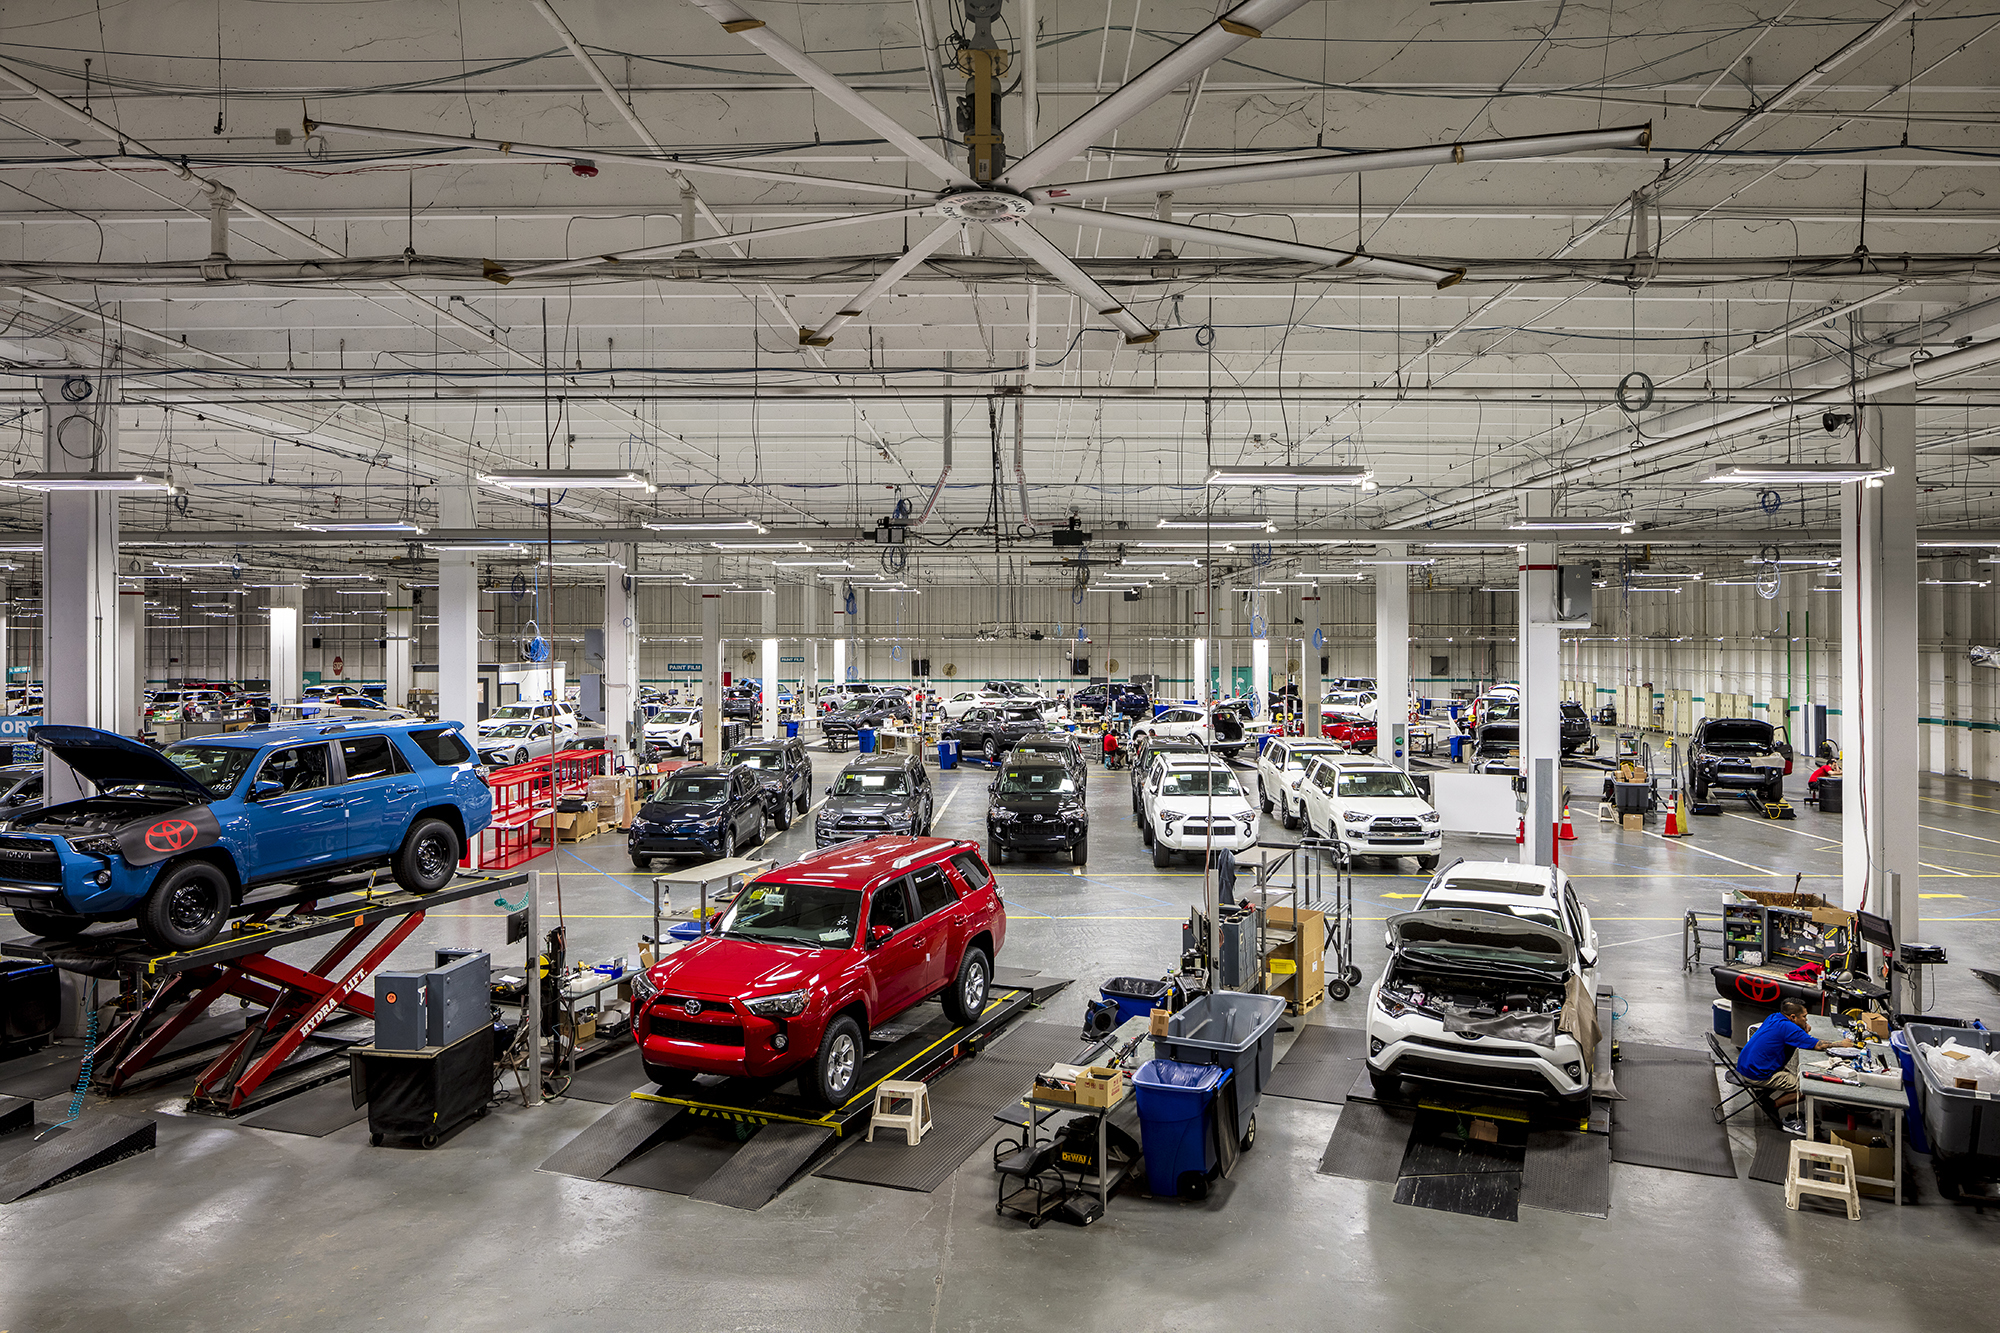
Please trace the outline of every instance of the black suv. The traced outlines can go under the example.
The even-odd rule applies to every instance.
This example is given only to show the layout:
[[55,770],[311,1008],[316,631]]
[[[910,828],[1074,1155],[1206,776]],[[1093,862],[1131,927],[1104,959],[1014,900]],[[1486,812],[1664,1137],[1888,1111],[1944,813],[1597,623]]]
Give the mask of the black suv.
[[795,738],[749,741],[729,749],[724,759],[724,767],[741,766],[755,771],[760,793],[772,822],[781,830],[789,827],[795,814],[804,814],[810,805],[814,773],[803,743]]
[[1697,725],[1687,747],[1687,787],[1693,801],[1706,801],[1712,788],[1754,791],[1766,804],[1783,799],[1783,778],[1792,771],[1793,750],[1770,723],[1753,719],[1706,719]]
[[1068,851],[1075,865],[1087,863],[1089,823],[1083,787],[1064,764],[1039,759],[1006,763],[990,787],[991,799],[988,813],[989,863],[1003,864],[1010,853]]
[[929,836],[934,814],[934,789],[927,769],[918,755],[880,753],[863,756],[845,768],[827,792],[827,798],[814,823],[815,846],[822,847],[855,839],[894,834],[914,836]]
[[733,685],[725,689],[721,702],[721,716],[733,718],[753,718],[757,715],[759,703],[759,692],[755,687],[744,685]]
[[1038,706],[1031,704],[984,705],[968,709],[960,719],[942,732],[942,739],[957,741],[964,752],[978,751],[988,763],[997,763],[1002,754],[1027,736],[1044,730],[1045,724]]
[[633,819],[628,836],[628,850],[635,869],[648,870],[654,857],[693,855],[725,859],[735,856],[740,847],[763,840],[770,820],[754,769],[696,765],[680,768],[665,778]]
[[861,728],[877,729],[890,721],[910,722],[911,714],[907,700],[891,695],[853,696],[841,700],[836,708],[821,717],[822,732],[830,739],[840,737],[853,738]]
[[1578,753],[1595,754],[1598,748],[1597,740],[1591,726],[1589,715],[1580,703],[1566,701],[1560,704],[1560,743],[1561,755],[1566,758]]
[[1479,727],[1474,745],[1473,768],[1475,772],[1520,776],[1523,772],[1521,727],[1518,721],[1490,722]]
[[1069,770],[1081,790],[1087,779],[1088,761],[1075,736],[1065,731],[1048,730],[1029,734],[1015,744],[1012,757],[1015,761],[1024,762],[1043,760],[1060,763]]

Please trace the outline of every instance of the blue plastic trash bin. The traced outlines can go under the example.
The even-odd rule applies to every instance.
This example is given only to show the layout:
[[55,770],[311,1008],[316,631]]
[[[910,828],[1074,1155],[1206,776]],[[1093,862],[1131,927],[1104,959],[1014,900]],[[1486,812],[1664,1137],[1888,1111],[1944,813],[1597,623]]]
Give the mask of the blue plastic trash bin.
[[1188,1064],[1158,1059],[1146,1062],[1133,1077],[1149,1191],[1156,1197],[1174,1197],[1180,1194],[1183,1176],[1195,1175],[1204,1180],[1216,1166],[1215,1137],[1211,1130],[1216,1092],[1230,1076],[1225,1066]]
[[858,729],[857,734],[858,751],[865,754],[875,752],[877,736],[875,729],[864,727]]
[[795,720],[788,720],[784,723],[785,731],[786,738],[797,738],[799,731],[799,722]]
[[1101,997],[1117,1004],[1119,1023],[1149,1016],[1154,1009],[1170,1008],[1169,997],[1171,986],[1166,980],[1128,977],[1117,977],[1107,981],[1100,988]]
[[937,749],[939,766],[941,770],[955,769],[958,763],[959,755],[959,743],[955,740],[940,740]]
[[1905,1131],[1911,1148],[1919,1154],[1929,1154],[1931,1150],[1924,1130],[1922,1110],[1916,1085],[1917,1077],[1913,1057],[1904,1028],[1890,1032],[1890,1044],[1899,1059],[1904,1090],[1908,1104]]
[[1449,751],[1450,761],[1454,763],[1462,762],[1462,753],[1467,737],[1460,734],[1454,734],[1449,739]]

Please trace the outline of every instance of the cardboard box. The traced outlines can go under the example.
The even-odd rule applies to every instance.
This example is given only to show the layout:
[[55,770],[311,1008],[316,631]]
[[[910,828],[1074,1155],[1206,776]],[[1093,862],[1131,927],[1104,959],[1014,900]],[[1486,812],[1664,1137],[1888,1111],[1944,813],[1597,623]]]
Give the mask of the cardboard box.
[[1861,1019],[1861,1024],[1872,1036],[1881,1041],[1887,1041],[1889,1034],[1889,1026],[1887,1017],[1883,1014],[1870,1012],[1863,1015]]
[[1640,814],[1626,814],[1621,817],[1621,827],[1628,831],[1644,831],[1644,817]]
[[597,1019],[593,1017],[582,1021],[577,1024],[575,1035],[575,1040],[578,1046],[595,1038],[597,1027]]
[[[1832,1142],[1848,1147],[1853,1156],[1857,1176],[1870,1176],[1888,1180],[1895,1177],[1894,1150],[1888,1138],[1872,1133],[1851,1133],[1834,1129],[1831,1134]],[[1890,1198],[1894,1194],[1891,1186],[1862,1183],[1858,1186],[1860,1193],[1873,1197]]]
[[1149,1036],[1169,1036],[1169,1021],[1171,1016],[1168,1010],[1156,1008],[1149,1013]]
[[1116,1068],[1093,1066],[1079,1074],[1075,1083],[1075,1100],[1077,1105],[1106,1108],[1115,1105],[1125,1097],[1126,1086],[1124,1071]]
[[595,835],[598,830],[598,813],[593,807],[577,812],[558,812],[555,816],[555,824],[558,837],[563,842],[581,841]]

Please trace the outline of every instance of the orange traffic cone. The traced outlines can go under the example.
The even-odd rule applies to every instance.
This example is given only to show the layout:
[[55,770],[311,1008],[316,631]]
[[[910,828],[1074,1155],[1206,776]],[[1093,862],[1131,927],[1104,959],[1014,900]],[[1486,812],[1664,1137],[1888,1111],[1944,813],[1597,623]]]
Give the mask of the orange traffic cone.
[[1563,809],[1561,821],[1558,832],[1558,840],[1576,840],[1577,836],[1572,824],[1569,806],[1566,801]]
[[1685,836],[1688,830],[1685,814],[1683,810],[1680,794],[1676,793],[1675,798],[1668,811],[1663,835],[1667,837],[1678,837]]

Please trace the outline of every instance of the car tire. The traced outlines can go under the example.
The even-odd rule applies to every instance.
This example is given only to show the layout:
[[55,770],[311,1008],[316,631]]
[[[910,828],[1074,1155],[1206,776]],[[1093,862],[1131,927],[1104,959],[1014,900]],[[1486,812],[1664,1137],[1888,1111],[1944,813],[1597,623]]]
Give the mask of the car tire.
[[1429,856],[1421,856],[1416,858],[1419,869],[1425,871],[1435,871],[1440,864],[1441,856],[1433,855]]
[[965,950],[951,985],[940,996],[942,1006],[947,1017],[955,1024],[963,1026],[976,1022],[984,1010],[991,983],[992,965],[984,950],[975,946]]
[[1172,864],[1173,852],[1163,843],[1156,838],[1152,838],[1152,855],[1153,865],[1157,868],[1166,868]]
[[1260,792],[1261,813],[1269,817],[1273,812],[1273,805],[1269,796]]
[[1000,753],[997,743],[993,737],[988,736],[983,739],[982,753],[986,763],[997,764]]
[[1281,823],[1285,829],[1299,829],[1304,812],[1303,801],[1296,813],[1290,805],[1281,794],[1279,800]]
[[989,864],[996,866],[1006,863],[1006,852],[1003,846],[996,840],[989,840],[988,857]]
[[529,757],[528,753],[524,747],[516,751],[511,762],[516,765],[524,764],[528,761]]
[[1151,848],[1155,842],[1154,832],[1150,822],[1146,821],[1141,813],[1140,826],[1142,845]]
[[1697,803],[1704,803],[1708,800],[1709,791],[1708,786],[1699,780],[1691,778],[1688,784],[1692,800]]
[[800,1079],[802,1093],[815,1104],[830,1109],[838,1108],[851,1097],[859,1083],[864,1049],[861,1028],[850,1015],[840,1014],[828,1024],[819,1049],[810,1066]]
[[1075,843],[1071,850],[1072,861],[1074,865],[1079,866],[1086,865],[1088,858],[1088,839],[1087,835]]
[[40,937],[61,940],[70,940],[80,937],[92,923],[88,918],[35,911],[28,909],[16,909],[14,915],[17,922],[32,934]]
[[800,794],[794,803],[797,814],[803,815],[808,812],[810,804],[810,792]]
[[1369,1073],[1371,1086],[1378,1098],[1393,1098],[1398,1094],[1402,1079],[1390,1072],[1374,1070],[1371,1066]]
[[677,757],[685,758],[689,751],[689,741],[684,737],[676,742],[672,749],[672,753]]
[[778,831],[782,832],[788,829],[792,821],[790,803],[782,800],[778,805],[778,811],[775,823]]
[[442,819],[424,817],[410,827],[392,862],[392,875],[400,887],[415,895],[427,895],[439,891],[455,878],[462,850],[455,830]]
[[631,853],[630,860],[635,870],[642,872],[650,871],[654,859],[649,855],[638,853]]
[[155,944],[169,950],[184,951],[207,945],[219,934],[228,917],[231,904],[230,886],[222,871],[207,861],[189,859],[162,871],[141,907],[140,921],[145,934]]
[[724,829],[718,859],[732,859],[736,852],[736,837],[733,825]]
[[695,1071],[660,1065],[642,1061],[645,1076],[664,1093],[682,1092],[691,1088],[697,1075]]

